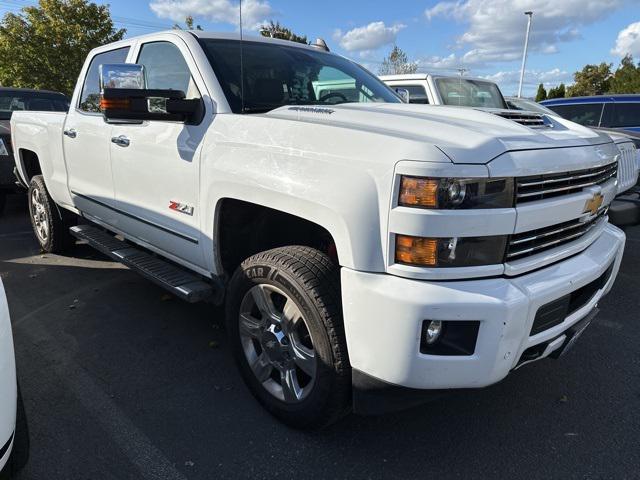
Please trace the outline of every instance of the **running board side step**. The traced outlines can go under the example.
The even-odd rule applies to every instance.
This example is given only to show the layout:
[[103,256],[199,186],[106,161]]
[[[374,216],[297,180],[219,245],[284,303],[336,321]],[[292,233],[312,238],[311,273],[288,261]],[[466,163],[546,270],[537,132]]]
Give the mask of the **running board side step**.
[[78,225],[70,228],[70,233],[79,240],[84,241],[97,250],[137,272],[149,280],[166,289],[181,299],[191,303],[207,300],[215,300],[216,288],[211,284],[175,265],[131,245],[98,228],[88,225]]

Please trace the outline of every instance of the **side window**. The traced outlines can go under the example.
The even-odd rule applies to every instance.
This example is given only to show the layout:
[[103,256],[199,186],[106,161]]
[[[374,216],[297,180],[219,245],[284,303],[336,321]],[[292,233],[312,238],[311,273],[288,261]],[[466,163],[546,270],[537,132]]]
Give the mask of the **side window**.
[[125,63],[129,51],[129,47],[125,47],[118,49],[98,54],[92,60],[86,75],[78,108],[83,111],[88,112],[100,112],[99,105],[100,100],[99,81],[99,66],[103,64]]
[[616,103],[614,104],[607,105],[607,108],[611,107],[612,113],[608,119],[610,123],[606,126],[615,127],[640,127],[640,103]]
[[179,49],[173,44],[169,42],[153,42],[144,44],[141,49],[137,62],[145,67],[146,80],[148,89],[166,89],[183,91],[186,95],[186,99],[200,98],[201,96],[194,82],[185,59]]
[[416,104],[429,104],[427,93],[423,85],[399,85],[396,87],[408,90],[409,94],[409,103]]
[[603,108],[603,103],[590,103],[588,104],[581,104],[549,105],[548,107],[564,118],[586,126],[597,127],[599,124]]

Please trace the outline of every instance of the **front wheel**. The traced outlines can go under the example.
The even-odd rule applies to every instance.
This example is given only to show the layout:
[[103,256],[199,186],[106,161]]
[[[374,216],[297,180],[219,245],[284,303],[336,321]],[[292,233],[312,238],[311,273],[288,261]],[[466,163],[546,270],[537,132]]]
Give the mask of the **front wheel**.
[[294,246],[275,249],[255,255],[244,261],[235,273],[229,285],[226,313],[227,326],[233,351],[243,376],[253,394],[265,408],[282,421],[297,428],[319,428],[334,422],[349,411],[351,387],[351,377],[342,318],[339,276],[339,270],[326,255],[311,248]]
[[28,198],[31,221],[36,238],[42,250],[47,253],[61,253],[69,250],[75,243],[75,239],[69,232],[69,227],[73,225],[76,219],[74,214],[58,208],[49,194],[42,176],[38,175],[32,178],[28,193]]

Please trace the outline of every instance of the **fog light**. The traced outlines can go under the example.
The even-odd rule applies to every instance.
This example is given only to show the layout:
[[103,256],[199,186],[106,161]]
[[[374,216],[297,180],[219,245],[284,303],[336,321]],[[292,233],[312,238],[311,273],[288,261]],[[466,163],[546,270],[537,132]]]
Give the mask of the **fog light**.
[[434,320],[436,321],[430,321],[425,331],[425,341],[427,345],[432,345],[440,338],[442,331],[443,323],[440,321]]

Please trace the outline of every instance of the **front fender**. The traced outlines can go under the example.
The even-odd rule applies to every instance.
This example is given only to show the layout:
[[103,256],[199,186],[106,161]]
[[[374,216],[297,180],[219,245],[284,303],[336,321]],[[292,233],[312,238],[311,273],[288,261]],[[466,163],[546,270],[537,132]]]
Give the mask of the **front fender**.
[[325,228],[332,236],[335,242],[340,264],[353,269],[382,272],[385,268],[384,253],[385,238],[381,226],[385,221],[380,213],[385,211],[394,169],[389,167],[387,174],[378,177],[360,167],[334,159],[309,158],[271,152],[258,155],[248,149],[223,152],[219,147],[212,151],[203,153],[202,189],[203,231],[210,232],[209,245],[204,254],[209,256],[209,263],[216,270],[215,232],[217,215],[221,200],[228,198],[245,201],[300,217]]

